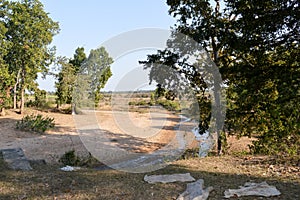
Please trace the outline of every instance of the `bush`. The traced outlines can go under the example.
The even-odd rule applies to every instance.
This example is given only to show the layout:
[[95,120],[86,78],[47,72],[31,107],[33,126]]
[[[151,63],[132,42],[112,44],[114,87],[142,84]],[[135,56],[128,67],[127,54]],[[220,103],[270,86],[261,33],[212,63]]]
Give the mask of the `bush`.
[[199,156],[199,148],[193,148],[191,149],[186,149],[182,155],[181,155],[180,159],[186,160],[184,159],[198,158]]
[[80,158],[75,154],[75,150],[73,150],[66,152],[59,160],[59,162],[65,165],[74,166],[78,166],[80,162]]
[[130,101],[128,104],[131,106],[149,106],[150,103],[145,100],[141,100],[139,101]]
[[298,134],[291,134],[287,136],[281,137],[280,137],[274,133],[270,133],[258,137],[258,140],[254,141],[250,148],[251,153],[257,154],[278,155],[276,156],[287,157],[291,157],[291,158],[299,155],[300,153],[300,135]]
[[158,100],[157,103],[158,104],[165,108],[166,109],[170,111],[180,111],[180,106],[179,102],[168,100]]
[[73,150],[66,152],[58,161],[64,165],[73,166],[79,166],[92,167],[98,165],[99,165],[99,161],[95,158],[89,153],[89,156],[85,157],[80,157],[76,155],[75,150]]
[[16,125],[16,128],[21,130],[28,131],[32,131],[40,133],[44,133],[47,130],[54,127],[54,118],[44,117],[43,116],[39,114],[38,115],[30,114],[32,115],[28,115],[22,118],[20,122],[19,120]]

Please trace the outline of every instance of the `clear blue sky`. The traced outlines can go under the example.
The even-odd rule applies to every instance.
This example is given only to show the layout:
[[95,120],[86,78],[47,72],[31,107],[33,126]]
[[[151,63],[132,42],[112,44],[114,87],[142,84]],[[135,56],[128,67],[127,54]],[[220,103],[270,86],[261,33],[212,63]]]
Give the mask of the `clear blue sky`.
[[[54,37],[52,45],[55,45],[57,49],[57,56],[61,56],[72,57],[76,48],[80,46],[84,47],[88,56],[90,50],[97,48],[105,41],[119,34],[129,31],[141,28],[159,28],[168,29],[176,22],[172,17],[168,15],[168,7],[166,4],[165,0],[128,0],[124,1],[120,0],[111,0],[107,1],[101,0],[89,0],[85,1],[73,0],[40,0],[44,5],[45,11],[49,13],[51,18],[55,21],[58,21],[60,25],[60,33]],[[122,74],[118,74],[118,71],[123,71],[118,69],[121,65],[123,69],[127,67],[129,72],[132,67],[129,63],[133,63],[137,64],[137,60],[145,58],[145,56],[141,58],[141,53],[133,55],[129,55],[128,58],[122,58],[112,65],[113,76],[109,82],[107,90],[113,89],[113,82],[122,76]],[[54,79],[48,76],[46,81],[39,80],[40,87],[49,91],[54,91]]]

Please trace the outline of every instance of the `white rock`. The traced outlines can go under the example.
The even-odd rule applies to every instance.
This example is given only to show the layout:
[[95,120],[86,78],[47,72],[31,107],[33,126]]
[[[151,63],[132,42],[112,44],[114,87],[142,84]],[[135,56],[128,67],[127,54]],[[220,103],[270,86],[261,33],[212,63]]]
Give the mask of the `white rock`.
[[179,200],[205,200],[208,198],[209,194],[213,189],[212,187],[209,187],[205,189],[203,187],[204,182],[203,179],[199,179],[198,181],[191,183],[187,184],[187,189],[176,199]]
[[189,174],[191,173],[187,173],[183,174],[179,174],[161,175],[150,175],[152,176],[145,175],[144,180],[145,181],[149,183],[159,183],[157,182],[163,183],[180,182],[184,182],[195,181],[195,179]]
[[247,182],[243,185],[245,186],[240,186],[240,189],[229,189],[224,192],[224,196],[225,198],[247,196],[261,196],[266,197],[277,196],[281,194],[279,190],[274,186],[271,186],[266,183],[267,182],[257,183],[251,183]]
[[74,171],[80,169],[80,167],[76,167],[68,166],[68,165],[59,169],[63,170],[61,171]]

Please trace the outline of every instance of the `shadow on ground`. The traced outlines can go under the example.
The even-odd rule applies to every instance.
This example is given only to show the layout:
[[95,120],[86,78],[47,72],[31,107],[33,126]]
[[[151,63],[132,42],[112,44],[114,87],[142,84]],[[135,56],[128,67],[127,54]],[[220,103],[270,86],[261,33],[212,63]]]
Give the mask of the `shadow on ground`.
[[[11,199],[104,199],[127,199],[131,200],[143,199],[164,200],[176,199],[178,195],[185,190],[186,184],[182,183],[156,184],[149,184],[143,181],[144,174],[137,174],[121,172],[113,170],[104,170],[102,171],[90,169],[83,169],[79,171],[71,172],[63,172],[59,170],[59,166],[52,165],[52,166],[33,164],[34,171],[22,172],[9,170],[0,158],[0,200]],[[210,194],[209,199],[214,200],[218,200],[223,199],[224,191],[229,188],[234,189],[248,181],[259,182],[265,181],[269,184],[277,187],[281,191],[282,195],[275,197],[266,198],[258,197],[242,197],[233,199],[252,200],[256,199],[291,200],[299,199],[300,195],[300,183],[299,179],[296,181],[282,180],[271,177],[260,177],[249,174],[233,174],[207,171],[201,170],[201,166],[195,166],[188,168],[178,164],[176,165],[171,165],[166,168],[147,174],[160,174],[183,173],[189,172],[196,179],[204,179],[204,183],[205,187],[209,186],[213,186],[214,190]]]

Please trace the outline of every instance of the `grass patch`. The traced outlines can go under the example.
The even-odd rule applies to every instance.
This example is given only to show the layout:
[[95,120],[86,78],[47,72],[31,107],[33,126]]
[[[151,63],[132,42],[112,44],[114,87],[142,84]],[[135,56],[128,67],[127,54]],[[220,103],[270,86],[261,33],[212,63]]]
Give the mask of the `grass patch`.
[[30,114],[32,115],[27,115],[21,119],[21,120],[16,123],[16,128],[20,130],[27,131],[31,131],[39,133],[43,133],[47,130],[54,127],[54,118],[46,117],[44,117],[40,114],[36,114],[38,115]]
[[[109,199],[144,200],[148,199],[157,200],[165,200],[176,199],[186,188],[186,183],[150,184],[146,183],[143,179],[145,175],[160,174],[186,173],[189,172],[196,179],[204,179],[205,187],[209,186],[213,186],[214,190],[210,193],[209,200],[216,200],[223,199],[224,191],[231,188],[234,189],[248,181],[259,182],[266,181],[271,185],[275,186],[283,193],[278,197],[274,197],[266,198],[271,200],[286,199],[299,199],[300,178],[295,176],[294,178],[284,176],[280,177],[264,176],[260,174],[266,170],[267,165],[262,166],[258,163],[254,163],[250,160],[229,156],[219,157],[218,156],[199,159],[197,158],[177,161],[166,168],[153,172],[138,174],[127,173],[114,170],[107,170],[99,171],[91,169],[82,169],[78,171],[68,172],[59,171],[59,166],[51,165],[34,165],[34,170],[24,172],[4,169],[0,160],[0,177],[0,187],[1,191],[0,196],[0,200],[17,199],[34,199],[38,200],[63,199]],[[239,199],[251,200],[258,199],[258,197],[251,197],[245,197]]]

